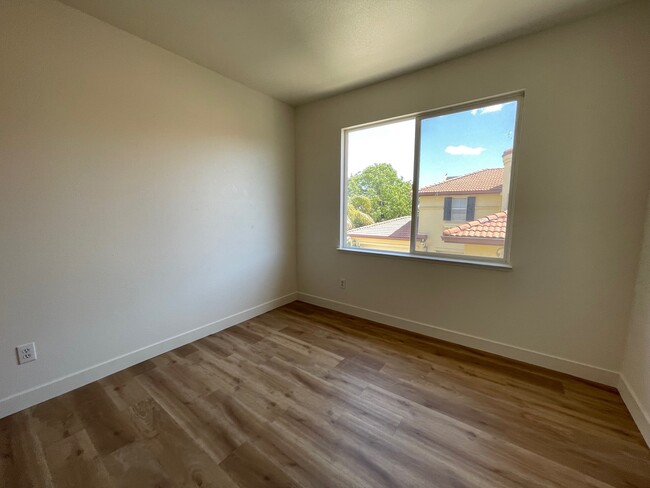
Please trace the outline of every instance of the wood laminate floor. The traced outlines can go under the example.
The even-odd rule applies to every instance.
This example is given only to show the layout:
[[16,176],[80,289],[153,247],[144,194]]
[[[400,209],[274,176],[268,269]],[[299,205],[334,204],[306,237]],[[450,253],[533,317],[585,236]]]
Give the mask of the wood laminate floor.
[[650,487],[650,452],[616,391],[543,369],[404,332],[306,304],[296,302],[153,359],[0,421],[0,485],[4,488],[47,487],[118,488],[179,487],[527,487]]

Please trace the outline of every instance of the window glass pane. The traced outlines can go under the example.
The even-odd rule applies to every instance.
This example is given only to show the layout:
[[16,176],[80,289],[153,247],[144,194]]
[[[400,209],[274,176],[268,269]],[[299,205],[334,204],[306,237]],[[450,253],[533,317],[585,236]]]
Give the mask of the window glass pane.
[[504,254],[512,161],[517,105],[516,100],[466,110],[423,118],[420,122],[420,149],[417,233],[423,238],[422,249],[425,253],[456,255],[471,257],[503,258]]
[[345,226],[346,230],[344,246],[358,248],[399,252],[410,252],[411,201],[415,137],[415,118],[364,128],[346,131],[347,199],[344,207],[346,218]]
[[451,220],[454,221],[465,220],[466,216],[467,204],[467,198],[452,198],[452,205]]
[[466,209],[467,203],[467,198],[453,198],[452,201],[452,208],[457,209]]

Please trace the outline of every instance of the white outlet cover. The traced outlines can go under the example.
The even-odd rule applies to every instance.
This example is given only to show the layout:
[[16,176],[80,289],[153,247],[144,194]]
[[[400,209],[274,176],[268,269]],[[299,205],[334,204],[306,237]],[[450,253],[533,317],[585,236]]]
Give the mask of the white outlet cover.
[[18,364],[23,364],[28,362],[35,361],[37,358],[35,346],[34,342],[26,344],[16,347],[16,349],[18,360]]

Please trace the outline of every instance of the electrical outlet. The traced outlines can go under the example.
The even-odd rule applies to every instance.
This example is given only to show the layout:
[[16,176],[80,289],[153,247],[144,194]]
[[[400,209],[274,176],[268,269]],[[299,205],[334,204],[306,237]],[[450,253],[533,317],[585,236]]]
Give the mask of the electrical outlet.
[[18,358],[18,364],[23,364],[28,362],[35,361],[37,358],[35,346],[34,342],[26,344],[16,347],[16,350]]
[[346,289],[346,280],[345,278],[341,278],[339,281],[339,288],[342,289]]

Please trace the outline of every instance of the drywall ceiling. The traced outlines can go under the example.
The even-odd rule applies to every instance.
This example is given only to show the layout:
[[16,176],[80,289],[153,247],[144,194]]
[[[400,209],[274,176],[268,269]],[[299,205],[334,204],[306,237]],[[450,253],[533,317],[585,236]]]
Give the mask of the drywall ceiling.
[[348,89],[388,78],[522,35],[587,15],[601,9],[625,2],[625,0],[109,0],[61,0],[62,2],[255,89],[291,104],[298,104]]

